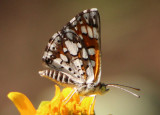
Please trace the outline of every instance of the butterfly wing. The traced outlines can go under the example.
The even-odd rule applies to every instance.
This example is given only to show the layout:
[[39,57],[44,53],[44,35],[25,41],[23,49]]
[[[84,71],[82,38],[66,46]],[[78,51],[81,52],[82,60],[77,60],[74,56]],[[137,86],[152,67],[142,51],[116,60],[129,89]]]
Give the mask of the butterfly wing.
[[72,77],[75,81],[79,81],[79,83],[83,83],[86,82],[88,83],[99,82],[100,78],[101,64],[100,54],[101,56],[100,47],[100,18],[97,9],[93,8],[89,10],[85,10],[72,19],[66,26],[64,26],[62,30],[54,34],[50,40],[46,48],[43,56],[43,60],[49,67],[54,69],[58,71],[61,71],[72,76]]

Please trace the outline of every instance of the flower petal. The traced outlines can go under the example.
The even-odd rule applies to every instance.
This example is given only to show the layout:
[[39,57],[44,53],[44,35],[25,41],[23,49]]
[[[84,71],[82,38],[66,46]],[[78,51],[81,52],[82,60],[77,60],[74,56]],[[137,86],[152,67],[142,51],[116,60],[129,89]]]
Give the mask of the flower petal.
[[[68,99],[67,97],[66,101],[69,99],[69,100],[68,102],[71,102],[76,101],[76,103],[79,103],[80,101],[80,99],[77,93],[74,94],[70,100],[69,98],[74,92],[75,91],[71,88],[64,88],[62,92],[62,97],[64,100],[67,96],[68,97]],[[70,96],[69,97],[68,96],[69,94]]]
[[[83,109],[82,110],[85,111],[83,113],[86,113],[86,114],[94,114],[94,105],[95,105],[95,100],[94,100],[94,97],[86,97],[82,100],[82,102],[81,102],[81,106]],[[89,110],[91,110],[89,111]],[[90,113],[89,113],[90,112]]]
[[59,97],[60,99],[60,89],[56,84],[55,86],[56,90],[55,91],[55,95],[53,99],[52,98],[51,103],[55,103],[53,102],[56,101]]
[[36,111],[34,107],[30,101],[24,94],[17,92],[11,92],[8,94],[8,98],[14,103],[21,115],[35,115]]
[[36,115],[47,115],[49,112],[49,107],[50,101],[42,101],[39,106],[36,112]]
[[[94,114],[94,106],[95,102],[94,97],[85,97],[80,104],[80,97],[76,92],[70,99],[70,97],[74,92],[74,90],[70,88],[66,88],[61,92],[60,93],[60,88],[56,85],[55,84],[56,91],[55,89],[55,94],[54,98],[50,101],[42,101],[39,106],[37,110],[36,111],[29,99],[23,94],[16,92],[12,92],[8,94],[9,99],[12,100],[15,105],[21,114],[22,115],[60,115],[58,114],[65,115],[75,114],[77,115],[86,114],[84,115],[90,114]],[[68,103],[63,102],[64,98],[65,99],[68,101]],[[67,100],[68,99],[69,99],[69,101]],[[67,99],[66,98],[67,97]]]

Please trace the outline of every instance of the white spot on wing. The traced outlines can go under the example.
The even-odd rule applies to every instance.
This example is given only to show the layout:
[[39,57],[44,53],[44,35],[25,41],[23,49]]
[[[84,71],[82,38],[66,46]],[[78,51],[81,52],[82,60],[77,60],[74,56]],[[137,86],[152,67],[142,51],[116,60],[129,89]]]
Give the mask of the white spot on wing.
[[79,60],[80,64],[83,65],[82,60]]
[[87,33],[86,28],[85,26],[81,26],[81,29],[82,33],[86,34]]
[[85,13],[83,16],[87,23],[89,23],[89,13]]
[[73,62],[75,66],[79,69],[81,69],[81,64],[80,59],[75,59],[77,60],[73,60],[75,61]]
[[81,19],[81,16],[79,16],[78,15],[77,20],[80,24],[84,24],[83,23]]
[[95,66],[95,61],[91,60],[91,63],[94,68]]
[[53,60],[55,61],[54,62],[58,64],[60,64],[62,60],[63,59],[57,58]]
[[94,16],[96,15],[96,12],[91,12],[90,14],[92,21],[93,19],[93,24],[96,24],[96,21]]
[[56,44],[53,42],[50,46],[50,50],[51,50],[55,49],[56,51],[55,46],[56,48]]
[[87,28],[88,34],[90,38],[93,38],[93,34],[92,30],[90,26],[87,26]]
[[87,13],[87,10],[84,10],[83,13]]
[[67,52],[67,48],[64,47],[63,50],[64,53]]
[[78,22],[81,24],[83,24],[83,21]]
[[59,68],[63,67],[61,65],[62,59],[58,58],[57,58],[55,59],[54,59],[52,64],[56,67]]
[[88,59],[88,55],[85,48],[83,48],[82,51],[82,56],[84,59]]
[[82,48],[82,45],[78,42],[77,44],[78,48]]
[[71,40],[73,40],[73,34],[69,32],[65,34],[67,35],[66,36]]
[[47,56],[47,52],[45,51],[43,55],[43,59],[45,59]]
[[64,68],[64,72],[70,73],[74,73],[74,72],[71,68],[71,71],[69,70],[70,66],[68,64],[64,63],[62,63],[62,65]]
[[97,28],[93,27],[93,32],[94,38],[98,39],[99,37],[99,35],[97,31]]
[[53,42],[58,43],[59,40],[60,42],[61,38],[58,36],[56,36],[55,41]]
[[83,69],[79,70],[79,72],[81,75],[84,74],[83,70],[81,70]]
[[93,9],[90,9],[90,11],[97,11],[99,9],[95,8],[91,8]]
[[49,57],[53,54],[50,50],[48,53],[47,51],[47,56],[45,57],[49,58],[51,58]]
[[78,29],[76,25],[75,29],[77,32]]
[[68,62],[68,59],[64,54],[60,54],[60,57],[63,61]]
[[89,66],[86,71],[87,75],[88,75],[87,82],[87,83],[91,83],[94,79],[94,75],[93,68],[92,66]]
[[72,26],[75,26],[77,23],[76,19],[73,23],[72,21]]
[[71,24],[75,19],[75,17],[71,19],[70,22]]
[[88,51],[89,55],[95,55],[95,49],[93,48],[89,48]]
[[83,41],[83,38],[81,34],[79,34],[79,36]]
[[78,51],[78,49],[77,44],[72,42],[68,40],[69,41],[65,41],[65,44],[68,49],[70,53],[70,54],[75,55],[77,55]]

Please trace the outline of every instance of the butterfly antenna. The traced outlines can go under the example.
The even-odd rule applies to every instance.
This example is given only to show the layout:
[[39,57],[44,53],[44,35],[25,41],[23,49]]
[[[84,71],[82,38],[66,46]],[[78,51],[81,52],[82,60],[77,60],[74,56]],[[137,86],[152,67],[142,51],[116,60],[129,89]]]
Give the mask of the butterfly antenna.
[[107,84],[107,86],[118,88],[133,95],[133,96],[137,96],[135,97],[140,98],[140,96],[124,88],[118,86],[121,86],[133,89],[139,91],[141,90],[138,88],[136,88],[128,86],[117,84]]
[[136,88],[129,86],[118,84],[107,84],[109,85],[113,85],[125,87],[139,91],[141,90],[138,88]]

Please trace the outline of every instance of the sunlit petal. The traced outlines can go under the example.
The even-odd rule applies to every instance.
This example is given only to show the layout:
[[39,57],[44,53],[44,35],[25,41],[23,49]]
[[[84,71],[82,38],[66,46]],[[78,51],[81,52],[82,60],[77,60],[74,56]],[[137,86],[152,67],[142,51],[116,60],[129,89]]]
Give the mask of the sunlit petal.
[[35,115],[36,111],[34,107],[30,101],[24,94],[17,92],[11,92],[8,94],[8,98],[14,103],[21,115]]

